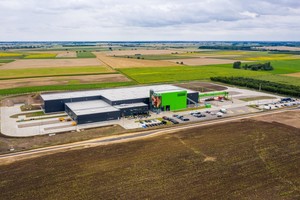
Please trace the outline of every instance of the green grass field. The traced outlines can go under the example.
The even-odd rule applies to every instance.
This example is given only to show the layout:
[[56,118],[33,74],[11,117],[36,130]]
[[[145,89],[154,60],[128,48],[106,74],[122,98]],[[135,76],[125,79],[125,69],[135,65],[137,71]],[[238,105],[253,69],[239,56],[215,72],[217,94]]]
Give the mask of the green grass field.
[[300,86],[300,78],[295,77],[291,77],[282,75],[275,75],[271,74],[273,75],[268,75],[258,76],[254,78],[257,79],[264,80],[268,81],[280,83],[284,84],[288,84],[293,85]]
[[197,80],[207,80],[211,77],[216,76],[258,76],[270,74],[269,72],[264,72],[258,71],[260,72],[233,69],[231,65],[225,64],[227,65],[216,65],[195,67],[187,66],[170,67],[150,68],[132,68],[120,69],[120,71],[139,83],[148,83],[171,82],[178,81]]
[[79,67],[68,67],[56,68],[58,67],[52,68],[38,68],[18,69],[9,69],[1,70],[0,79],[23,78],[30,77],[37,77],[54,76],[69,75],[92,74],[107,73],[111,73],[111,70],[105,67],[101,66],[81,66]]
[[300,60],[298,59],[296,60],[276,60],[270,61],[275,70],[273,71],[271,71],[271,73],[276,74],[286,74],[300,72]]
[[59,85],[39,86],[26,87],[22,88],[1,89],[0,90],[0,96],[3,95],[23,94],[30,93],[40,92],[53,91],[61,91],[82,90],[108,88],[126,86],[130,86],[136,84],[133,82],[112,82],[108,83],[103,83],[83,84],[79,84]]
[[95,58],[96,57],[93,53],[88,51],[84,52],[82,51],[78,51],[77,54],[77,58]]
[[0,57],[0,63],[7,63],[15,61],[16,60],[8,59],[1,59]]

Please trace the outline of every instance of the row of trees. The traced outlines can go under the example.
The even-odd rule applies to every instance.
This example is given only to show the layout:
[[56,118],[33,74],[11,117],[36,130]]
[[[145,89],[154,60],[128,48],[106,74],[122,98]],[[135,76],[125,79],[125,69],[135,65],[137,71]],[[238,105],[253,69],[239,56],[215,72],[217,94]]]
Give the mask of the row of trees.
[[249,69],[255,71],[261,70],[262,71],[269,71],[274,70],[274,69],[271,64],[272,63],[268,62],[263,64],[260,63],[256,64],[246,64],[242,66],[242,63],[239,61],[233,63],[233,68],[236,69],[243,69],[247,70]]
[[300,97],[300,87],[292,85],[284,84],[279,83],[256,79],[243,77],[211,77],[211,80],[228,84],[234,85],[251,88],[264,90],[264,91],[276,93],[285,95],[289,96]]
[[216,45],[212,46],[201,46],[197,49],[211,49],[226,50],[240,50],[255,51],[255,49],[254,49],[250,46],[237,46],[225,45],[227,46],[223,45],[225,46],[221,45]]

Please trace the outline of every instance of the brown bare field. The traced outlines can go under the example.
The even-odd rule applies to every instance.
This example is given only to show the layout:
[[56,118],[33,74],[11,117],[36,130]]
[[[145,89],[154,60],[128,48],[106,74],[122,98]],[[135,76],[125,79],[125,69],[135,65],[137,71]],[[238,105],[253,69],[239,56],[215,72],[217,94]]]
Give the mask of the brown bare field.
[[17,79],[5,80],[0,80],[0,89],[13,88],[21,87],[34,86],[56,85],[63,85],[68,84],[73,82],[80,83],[89,83],[120,82],[125,82],[130,80],[122,74],[102,74],[100,75],[93,75],[71,76],[50,77],[36,78]]
[[263,49],[272,50],[276,50],[291,51],[300,51],[300,47],[295,47],[279,46],[265,46],[263,47],[257,47],[257,49]]
[[234,60],[226,59],[208,58],[203,57],[199,58],[195,58],[179,59],[168,60],[168,61],[176,63],[176,62],[180,62],[179,63],[183,62],[184,65],[195,66],[209,65],[218,64],[230,64],[236,61]]
[[289,111],[291,112],[286,112],[278,114],[274,114],[260,117],[254,118],[257,120],[263,121],[266,122],[274,122],[284,124],[286,125],[295,127],[300,129],[300,125],[299,121],[300,117],[300,111]]
[[0,166],[1,175],[0,184],[0,199],[111,199],[224,199],[270,199],[274,200],[285,199],[300,199],[300,173],[299,168],[300,140],[299,129],[281,124],[250,120],[242,121],[189,129],[143,140],[76,150],[58,153],[16,162]]
[[285,74],[283,75],[286,76],[295,77],[300,78],[300,72],[296,72],[298,73]]
[[113,68],[126,68],[151,67],[158,67],[175,66],[179,66],[175,63],[169,62],[170,61],[155,60],[151,60],[133,59],[123,58],[108,56],[101,53],[94,52],[94,53],[97,57],[100,60],[104,63],[108,65]]
[[187,51],[182,49],[168,50],[147,50],[139,49],[137,50],[129,50],[115,51],[107,52],[106,55],[111,56],[129,56],[137,54],[146,55],[157,55],[170,54],[178,52],[178,53],[182,52],[186,52]]
[[29,68],[58,67],[65,67],[84,66],[99,66],[104,65],[98,60],[100,59],[92,58],[90,59],[31,59],[17,60],[15,61],[1,66],[0,69],[24,69]]
[[212,84],[214,83],[202,82],[194,81],[192,82],[186,83],[182,83],[176,84],[174,85],[181,87],[188,89],[189,89],[202,92],[218,91],[222,91],[227,89],[228,88],[223,86]]
[[76,58],[77,57],[77,53],[73,51],[66,51],[68,52],[65,51],[63,52],[58,52],[56,57],[59,58],[65,57],[68,58],[68,57],[71,58]]

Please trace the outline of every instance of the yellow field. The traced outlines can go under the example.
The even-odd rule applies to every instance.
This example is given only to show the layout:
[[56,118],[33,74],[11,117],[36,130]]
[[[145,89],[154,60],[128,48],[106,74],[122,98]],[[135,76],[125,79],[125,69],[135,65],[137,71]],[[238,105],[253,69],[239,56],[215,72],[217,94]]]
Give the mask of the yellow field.
[[24,54],[16,53],[2,52],[0,52],[0,57],[18,57],[23,55]]
[[51,53],[36,53],[38,54],[34,54],[26,55],[25,58],[27,59],[31,59],[46,58],[55,58],[57,54]]

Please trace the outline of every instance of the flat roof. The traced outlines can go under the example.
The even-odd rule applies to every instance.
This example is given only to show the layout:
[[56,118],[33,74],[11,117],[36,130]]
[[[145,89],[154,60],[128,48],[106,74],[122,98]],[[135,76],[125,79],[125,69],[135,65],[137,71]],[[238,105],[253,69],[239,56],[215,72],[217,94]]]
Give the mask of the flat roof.
[[111,101],[119,101],[133,99],[149,98],[149,93],[151,89],[155,91],[155,92],[164,91],[182,90],[186,90],[188,94],[189,93],[194,93],[197,91],[194,91],[176,86],[167,84],[163,84],[165,85],[159,85],[143,86],[133,87],[115,88],[111,89],[95,90],[84,91],[70,92],[59,93],[41,94],[42,99],[45,100],[51,100],[68,99],[72,98],[89,97],[102,96],[107,99]]
[[77,102],[71,103],[66,103],[66,104],[77,116],[81,115],[85,115],[99,113],[111,112],[115,111],[119,111],[120,110],[112,106],[101,100],[94,100],[92,101]]
[[126,108],[138,107],[147,106],[148,108],[148,105],[144,103],[134,103],[132,104],[122,104],[114,106],[114,107],[119,109]]
[[72,111],[86,109],[95,108],[99,108],[111,106],[105,102],[101,100],[93,100],[91,101],[86,101],[78,102],[68,103],[64,104],[69,107]]
[[112,112],[116,111],[120,111],[120,110],[111,106],[110,107],[94,108],[79,110],[75,110],[74,113],[78,116],[83,115],[87,115],[101,113]]

